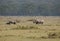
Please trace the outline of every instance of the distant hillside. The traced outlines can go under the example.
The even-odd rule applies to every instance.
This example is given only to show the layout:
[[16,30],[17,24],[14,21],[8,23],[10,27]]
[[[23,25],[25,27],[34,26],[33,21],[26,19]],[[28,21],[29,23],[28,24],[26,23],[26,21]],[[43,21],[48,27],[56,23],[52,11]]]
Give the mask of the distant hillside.
[[0,15],[8,15],[15,16],[20,15],[18,16],[24,15],[22,16],[27,15],[33,15],[31,16],[36,15],[49,16],[60,16],[60,0],[0,0]]

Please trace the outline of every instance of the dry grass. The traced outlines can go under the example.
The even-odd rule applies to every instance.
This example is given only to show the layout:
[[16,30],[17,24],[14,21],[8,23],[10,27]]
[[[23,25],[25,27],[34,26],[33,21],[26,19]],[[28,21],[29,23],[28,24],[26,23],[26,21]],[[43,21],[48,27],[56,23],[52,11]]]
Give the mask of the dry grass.
[[[60,17],[58,16],[23,16],[25,17],[21,16],[20,17],[18,16],[0,16],[0,41],[60,41]],[[32,19],[37,19],[35,18],[39,18],[44,20],[44,24],[35,24],[31,21],[26,21]],[[16,21],[16,20],[20,21],[20,22],[14,25],[15,24],[7,25],[6,22],[10,20],[11,20]],[[53,36],[53,34],[54,34],[54,35]]]

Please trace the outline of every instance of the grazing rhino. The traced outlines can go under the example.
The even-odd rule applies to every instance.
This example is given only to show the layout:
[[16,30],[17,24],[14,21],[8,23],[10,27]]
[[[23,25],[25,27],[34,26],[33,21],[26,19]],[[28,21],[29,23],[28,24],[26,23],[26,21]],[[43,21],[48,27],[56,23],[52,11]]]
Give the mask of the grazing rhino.
[[5,24],[16,24],[16,22],[14,21],[10,21]]
[[38,24],[43,24],[44,22],[44,20],[43,20],[36,19],[32,22]]

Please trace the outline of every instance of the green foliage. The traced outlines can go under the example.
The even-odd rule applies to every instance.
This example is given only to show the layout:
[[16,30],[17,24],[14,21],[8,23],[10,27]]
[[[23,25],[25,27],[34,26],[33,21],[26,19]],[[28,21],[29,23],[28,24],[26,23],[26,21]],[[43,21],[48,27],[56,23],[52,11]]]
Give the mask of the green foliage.
[[14,4],[14,1],[9,1],[5,4],[0,4],[0,15],[48,15],[46,16],[51,15],[60,15],[60,3],[55,2],[58,4],[51,4],[49,3],[50,4],[46,3],[48,4],[44,3],[46,4],[42,3],[41,3],[38,5],[34,3],[30,2],[18,3],[15,2]]

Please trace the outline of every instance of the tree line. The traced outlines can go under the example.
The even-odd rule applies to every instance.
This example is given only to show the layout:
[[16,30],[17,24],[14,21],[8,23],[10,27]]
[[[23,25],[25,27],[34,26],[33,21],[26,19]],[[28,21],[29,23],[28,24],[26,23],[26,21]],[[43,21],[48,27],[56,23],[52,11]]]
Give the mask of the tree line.
[[34,16],[38,15],[36,16],[60,16],[60,3],[58,4],[52,4],[54,5],[50,4],[51,5],[47,4],[41,4],[37,5],[33,3],[25,3],[21,4],[4,4],[6,5],[2,4],[4,5],[0,4],[0,15],[9,15],[14,16],[15,15],[22,16],[20,15],[24,16],[25,15]]

